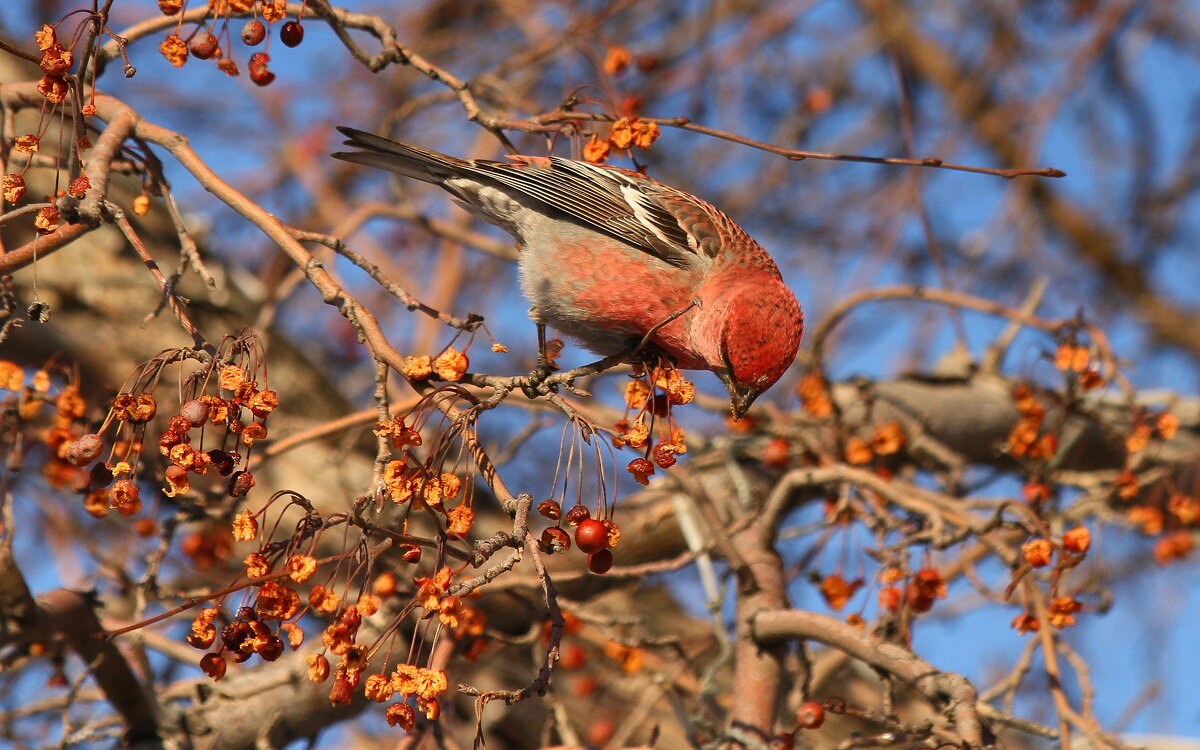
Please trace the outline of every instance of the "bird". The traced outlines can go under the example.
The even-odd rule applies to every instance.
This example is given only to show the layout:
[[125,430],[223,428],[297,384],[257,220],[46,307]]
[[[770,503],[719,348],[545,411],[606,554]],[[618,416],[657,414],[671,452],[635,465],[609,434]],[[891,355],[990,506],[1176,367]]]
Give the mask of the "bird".
[[802,309],[768,252],[720,210],[701,199],[632,170],[551,156],[508,155],[509,162],[457,158],[345,126],[339,128],[351,150],[331,154],[334,158],[387,171],[442,187],[469,211],[509,232],[517,241],[519,279],[534,322],[570,336],[597,354],[612,357],[650,343],[682,369],[712,371],[726,384],[733,418],[740,420],[760,394],[777,382],[794,359],[804,330]]

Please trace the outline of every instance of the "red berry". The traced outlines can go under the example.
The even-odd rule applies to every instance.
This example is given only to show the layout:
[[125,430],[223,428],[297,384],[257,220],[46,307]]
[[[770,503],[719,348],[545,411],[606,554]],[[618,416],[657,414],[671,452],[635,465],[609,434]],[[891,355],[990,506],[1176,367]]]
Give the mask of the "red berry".
[[815,729],[820,727],[824,722],[825,709],[822,703],[814,701],[809,701],[801,706],[797,712],[797,718],[800,728],[809,729]]
[[771,739],[768,745],[769,750],[794,750],[794,735],[790,733],[780,733]]
[[780,469],[786,468],[790,461],[790,446],[787,440],[781,437],[777,437],[768,442],[764,448],[762,458],[762,463],[769,468]]
[[244,43],[250,46],[256,46],[264,40],[266,32],[264,24],[256,19],[248,22],[243,28],[241,32],[241,37]]
[[590,555],[588,559],[588,566],[590,571],[596,574],[603,574],[609,571],[613,564],[613,555],[609,549],[603,549]]
[[576,546],[585,554],[592,555],[606,549],[607,545],[607,530],[601,521],[589,518],[579,523],[575,533]]
[[192,55],[199,59],[206,60],[212,58],[219,50],[218,40],[216,36],[209,32],[205,31],[195,35],[192,39],[189,45],[189,49]]
[[280,34],[280,40],[285,46],[293,48],[297,46],[302,42],[304,33],[302,25],[297,21],[288,21],[281,27]]

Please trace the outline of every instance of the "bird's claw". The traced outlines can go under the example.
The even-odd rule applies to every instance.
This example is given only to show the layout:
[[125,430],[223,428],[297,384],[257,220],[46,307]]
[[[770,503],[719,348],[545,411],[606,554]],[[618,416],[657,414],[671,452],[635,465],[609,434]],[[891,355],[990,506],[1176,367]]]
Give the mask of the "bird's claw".
[[558,368],[543,357],[539,356],[538,363],[526,378],[522,390],[527,397],[534,399],[552,392],[558,392],[558,383],[546,383],[547,380]]

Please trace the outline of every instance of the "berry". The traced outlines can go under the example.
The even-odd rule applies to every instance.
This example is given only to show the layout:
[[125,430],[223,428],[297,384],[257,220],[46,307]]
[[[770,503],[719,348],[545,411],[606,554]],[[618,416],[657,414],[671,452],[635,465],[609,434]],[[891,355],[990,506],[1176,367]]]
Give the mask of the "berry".
[[189,49],[192,55],[199,59],[206,60],[212,58],[219,50],[218,40],[216,36],[209,32],[205,31],[198,34],[193,37],[189,45]]
[[769,468],[778,469],[782,469],[787,467],[790,461],[790,446],[787,440],[783,438],[777,437],[766,444],[763,450],[762,459],[762,463]]
[[809,729],[815,729],[820,727],[824,722],[825,709],[822,703],[814,701],[809,701],[801,706],[797,712],[797,718],[800,728]]
[[780,733],[773,737],[770,741],[768,745],[769,750],[793,750],[795,744],[794,735],[790,733]]
[[266,33],[266,29],[264,25],[261,21],[255,19],[248,22],[243,28],[241,32],[242,41],[249,46],[256,46],[264,40]]
[[296,47],[302,42],[304,33],[302,25],[297,21],[288,21],[281,27],[280,34],[280,40],[286,46],[292,48]]
[[98,456],[104,447],[103,439],[98,434],[86,434],[66,446],[65,456],[68,461],[75,466],[85,466]]
[[587,507],[581,504],[577,504],[568,510],[564,518],[568,524],[574,526],[580,524],[581,522],[590,518],[590,512]]
[[592,555],[606,549],[607,545],[607,530],[601,521],[590,518],[579,523],[575,533],[576,546],[585,554]]
[[114,478],[111,470],[105,463],[101,462],[96,464],[91,470],[90,475],[91,483],[93,488],[100,489],[106,488],[113,482]]
[[209,412],[209,407],[198,399],[192,399],[181,405],[179,415],[185,419],[194,427],[200,427],[204,425],[208,418]]
[[559,527],[549,527],[542,532],[541,539],[541,545],[551,553],[564,552],[570,549],[571,543],[569,534]]
[[268,66],[270,58],[268,54],[263,52],[257,52],[252,55],[248,64],[250,78],[257,86],[265,86],[270,84],[275,78],[275,74],[268,70]]
[[590,571],[596,574],[601,575],[609,571],[613,564],[613,557],[611,551],[607,549],[603,549],[590,555],[588,559],[588,567]]

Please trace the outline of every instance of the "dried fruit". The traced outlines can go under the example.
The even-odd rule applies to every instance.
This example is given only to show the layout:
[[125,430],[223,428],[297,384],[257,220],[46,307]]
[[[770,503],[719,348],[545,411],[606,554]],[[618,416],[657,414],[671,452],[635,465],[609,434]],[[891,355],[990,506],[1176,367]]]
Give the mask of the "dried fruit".
[[461,380],[469,366],[469,360],[465,352],[459,352],[453,347],[447,347],[447,349],[435,358],[432,364],[434,373],[443,380],[454,382]]
[[594,133],[591,138],[584,148],[583,153],[584,159],[589,162],[596,163],[601,163],[605,161],[609,155],[610,147],[607,140],[600,140]]
[[253,514],[247,510],[241,510],[235,516],[232,524],[233,536],[236,541],[251,541],[257,537],[258,529],[258,524]]
[[84,466],[99,456],[104,446],[102,438],[97,434],[89,433],[68,444],[65,450],[65,458],[72,464],[76,466]]
[[1078,526],[1064,533],[1062,539],[1063,547],[1068,551],[1079,554],[1085,552],[1089,549],[1091,540],[1089,531],[1086,527]]
[[564,518],[567,523],[572,526],[576,526],[585,520],[590,519],[590,512],[588,508],[581,504],[576,504],[568,510]]
[[43,51],[48,49],[56,43],[56,34],[53,26],[44,23],[39,30],[35,34],[35,40],[38,46],[39,50]]
[[406,731],[410,731],[414,728],[415,720],[415,715],[413,709],[406,703],[397,702],[389,706],[385,714],[385,718],[389,726],[398,726]]
[[275,79],[275,74],[268,69],[268,65],[270,59],[268,54],[263,52],[257,52],[252,55],[248,65],[249,73],[252,82],[261,87],[268,85]]
[[63,102],[66,98],[69,92],[69,88],[65,79],[60,76],[47,74],[40,79],[37,85],[37,90],[41,94],[51,103],[56,104]]
[[618,74],[625,70],[631,61],[632,57],[630,52],[625,46],[615,45],[608,48],[603,66],[604,71],[610,75]]
[[212,32],[204,31],[195,35],[192,39],[189,45],[189,49],[192,55],[201,60],[206,60],[211,58],[219,53],[219,44],[218,39]]
[[649,485],[649,478],[654,472],[654,467],[646,458],[638,458],[631,461],[626,468],[633,476],[638,483],[645,485]]
[[192,399],[181,405],[179,415],[193,427],[200,427],[204,425],[208,418],[209,412],[209,406],[203,402],[197,399]]
[[40,147],[40,140],[38,136],[31,134],[26,134],[15,137],[13,144],[13,150],[19,153],[33,153],[39,151]]
[[571,546],[570,537],[568,533],[559,527],[549,527],[542,532],[541,539],[541,546],[552,554],[569,550]]
[[203,672],[215,681],[219,680],[224,676],[227,666],[225,659],[214,653],[207,653],[200,661],[199,666]]
[[160,44],[159,49],[160,53],[175,67],[182,67],[186,62],[188,55],[188,45],[176,34],[172,33],[165,38]]
[[254,19],[246,23],[241,32],[241,38],[244,43],[249,46],[256,46],[264,40],[266,33],[266,27],[261,21]]
[[16,204],[23,198],[26,191],[26,183],[23,175],[15,174],[6,174],[3,178],[3,192],[4,200],[10,203]]
[[556,501],[552,499],[548,499],[538,503],[537,510],[540,515],[550,520],[559,520],[562,516],[562,509],[560,504]]
[[233,474],[229,483],[228,492],[233,497],[238,497],[245,496],[255,484],[254,476],[248,471],[240,471]]
[[60,215],[58,209],[52,206],[41,208],[37,213],[34,222],[34,226],[37,232],[44,235],[51,234],[59,228]]
[[40,66],[44,74],[51,76],[61,76],[70,70],[73,60],[71,51],[65,48],[60,43],[54,43],[45,50],[40,61]]
[[72,180],[69,185],[67,191],[68,195],[75,198],[82,198],[90,187],[90,181],[88,177],[84,175],[79,175]]
[[1023,558],[1026,564],[1034,568],[1043,567],[1050,564],[1053,560],[1053,546],[1047,539],[1035,539],[1025,543],[1022,547],[1022,552]]

